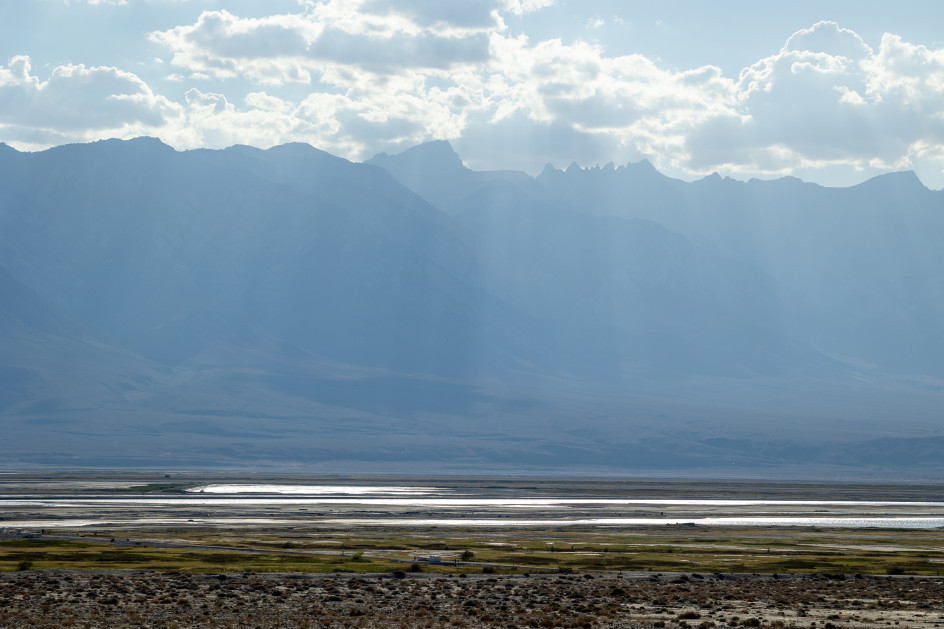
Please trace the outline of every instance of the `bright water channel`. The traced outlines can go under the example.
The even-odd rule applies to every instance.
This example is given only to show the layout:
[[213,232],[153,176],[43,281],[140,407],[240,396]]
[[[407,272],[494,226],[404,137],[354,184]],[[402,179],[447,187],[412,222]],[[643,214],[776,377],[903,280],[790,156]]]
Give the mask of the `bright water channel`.
[[912,500],[733,499],[678,497],[609,497],[605,495],[540,495],[469,488],[391,485],[196,484],[179,494],[109,493],[92,490],[57,493],[32,492],[0,494],[0,529],[82,529],[94,527],[133,528],[191,526],[232,527],[366,527],[584,527],[610,528],[676,525],[711,526],[752,526],[944,529],[944,502]]

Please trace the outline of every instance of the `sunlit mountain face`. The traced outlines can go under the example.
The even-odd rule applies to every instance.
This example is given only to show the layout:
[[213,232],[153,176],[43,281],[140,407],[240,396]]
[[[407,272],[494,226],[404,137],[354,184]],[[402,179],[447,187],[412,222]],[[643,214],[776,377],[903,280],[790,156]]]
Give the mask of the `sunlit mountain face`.
[[575,471],[838,475],[931,475],[940,471],[944,441],[939,422],[944,371],[944,293],[938,271],[944,267],[944,193],[930,190],[911,172],[887,174],[847,188],[828,188],[791,178],[744,182],[715,175],[691,182],[665,176],[646,160],[602,168],[546,168],[540,173],[470,170],[447,142],[433,142],[357,164],[297,142],[265,150],[241,146],[220,150],[178,151],[153,138],[63,146],[31,153],[0,146],[0,415],[5,433],[0,458],[5,464],[119,466],[306,466],[311,469],[378,471]]

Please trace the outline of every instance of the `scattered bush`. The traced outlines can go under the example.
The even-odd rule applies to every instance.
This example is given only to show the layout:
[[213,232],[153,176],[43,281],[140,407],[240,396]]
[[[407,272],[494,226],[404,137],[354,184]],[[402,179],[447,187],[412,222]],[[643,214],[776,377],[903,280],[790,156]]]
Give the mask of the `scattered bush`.
[[460,560],[465,562],[472,561],[475,555],[473,551],[469,550],[464,550],[460,556]]
[[20,560],[17,565],[17,571],[27,571],[31,569],[34,563],[30,560]]

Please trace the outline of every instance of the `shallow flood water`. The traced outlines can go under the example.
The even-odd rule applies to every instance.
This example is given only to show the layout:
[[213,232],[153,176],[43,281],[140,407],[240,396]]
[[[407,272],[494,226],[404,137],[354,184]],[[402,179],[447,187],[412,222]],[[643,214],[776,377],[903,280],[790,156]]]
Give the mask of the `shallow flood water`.
[[260,518],[157,518],[33,520],[13,521],[6,524],[20,528],[49,529],[102,527],[132,528],[162,526],[187,527],[207,526],[232,528],[263,526],[297,526],[304,523],[313,526],[384,527],[444,527],[543,528],[548,526],[561,527],[604,527],[608,528],[654,526],[773,527],[872,528],[907,529],[944,529],[944,518],[868,518],[846,517],[793,518],[787,517],[714,517],[681,519],[665,518],[593,518],[579,519],[557,518],[528,519],[464,518],[352,518],[313,519],[302,522],[297,519]]
[[[677,486],[659,495],[631,496],[633,486],[620,486],[608,496],[605,487],[596,492],[592,483],[582,485],[580,492],[567,492],[567,482],[535,488],[467,484],[451,486],[446,482],[435,485],[386,484],[195,483],[174,494],[152,492],[108,494],[86,488],[57,492],[44,491],[0,493],[0,529],[51,529],[103,527],[125,528],[214,526],[219,527],[378,527],[526,527],[571,526],[611,528],[681,525],[725,527],[775,526],[784,527],[893,528],[944,528],[944,501],[828,498],[829,492],[817,488],[810,499],[797,499],[795,491],[784,498],[751,496],[726,498],[680,495]],[[730,491],[734,496],[756,494],[756,487],[738,488],[735,484]]]

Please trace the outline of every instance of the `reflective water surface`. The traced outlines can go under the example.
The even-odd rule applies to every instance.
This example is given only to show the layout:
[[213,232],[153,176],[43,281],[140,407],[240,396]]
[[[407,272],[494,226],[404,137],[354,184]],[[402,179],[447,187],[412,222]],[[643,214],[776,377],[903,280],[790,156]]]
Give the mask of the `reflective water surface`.
[[418,495],[436,493],[441,490],[431,487],[385,486],[334,485],[258,484],[209,484],[186,489],[186,493],[235,494],[281,494],[304,495]]
[[[362,527],[366,526],[563,527],[728,526],[836,527],[853,528],[944,528],[944,501],[912,499],[937,495],[929,491],[905,492],[906,499],[875,499],[847,499],[848,491],[821,487],[810,491],[811,499],[797,498],[804,488],[781,491],[775,487],[759,498],[756,486],[722,488],[736,497],[718,498],[718,488],[702,498],[692,495],[697,487],[668,485],[661,496],[650,485],[638,489],[648,495],[633,495],[634,484],[584,482],[571,491],[566,482],[525,485],[510,483],[440,483],[427,485],[368,483],[307,484],[287,483],[191,483],[160,490],[122,484],[107,493],[87,483],[56,492],[48,483],[36,489],[0,492],[0,529],[50,529],[104,527],[124,528],[213,526],[218,527]],[[869,495],[868,491],[860,490],[853,495]]]

